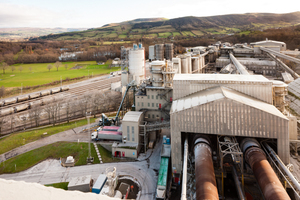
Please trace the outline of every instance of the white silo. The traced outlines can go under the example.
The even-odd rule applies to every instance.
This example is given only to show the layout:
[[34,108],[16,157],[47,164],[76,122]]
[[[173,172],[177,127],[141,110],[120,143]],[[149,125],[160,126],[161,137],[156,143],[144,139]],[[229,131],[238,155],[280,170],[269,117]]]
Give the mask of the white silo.
[[187,74],[188,72],[188,61],[187,56],[184,55],[180,57],[181,59],[181,73],[183,74]]
[[199,57],[193,57],[191,58],[192,60],[192,72],[196,70],[198,70],[194,73],[198,73],[199,67]]
[[139,85],[140,81],[144,78],[145,70],[145,53],[144,49],[140,44],[140,47],[139,47],[135,44],[134,44],[132,49],[129,49],[129,56],[128,54],[129,65],[128,69],[129,69],[130,80],[135,80]]
[[192,55],[190,54],[186,54],[187,60],[187,65],[188,63],[187,67],[188,71],[187,73],[191,74],[192,72],[192,60],[191,59]]
[[181,59],[179,58],[173,58],[172,60],[173,64],[173,68],[175,71],[175,73],[180,74],[181,74]]

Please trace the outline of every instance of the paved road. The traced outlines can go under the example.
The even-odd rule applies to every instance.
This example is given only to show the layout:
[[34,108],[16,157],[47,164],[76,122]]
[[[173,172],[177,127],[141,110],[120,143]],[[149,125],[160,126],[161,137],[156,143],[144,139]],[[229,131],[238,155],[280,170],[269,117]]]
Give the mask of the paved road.
[[[11,174],[6,174],[0,175],[0,178],[11,180],[31,182],[35,182],[43,184],[48,184],[62,182],[69,182],[70,178],[87,175],[91,175],[95,180],[101,172],[104,174],[107,167],[113,166],[117,168],[118,175],[122,175],[134,177],[139,183],[141,187],[141,194],[140,199],[144,200],[153,200],[155,197],[156,188],[158,171],[160,166],[160,155],[162,143],[162,139],[156,143],[155,149],[148,150],[146,154],[140,155],[138,161],[132,162],[109,163],[88,165],[65,168],[61,166],[58,160],[47,160],[29,169],[22,172]],[[21,147],[13,151],[12,153],[20,153],[23,151],[27,151],[48,144],[58,141],[75,141],[79,138],[84,141],[86,137],[86,134],[76,134],[70,130],[69,130],[29,144]],[[76,129],[81,129],[80,127]]]

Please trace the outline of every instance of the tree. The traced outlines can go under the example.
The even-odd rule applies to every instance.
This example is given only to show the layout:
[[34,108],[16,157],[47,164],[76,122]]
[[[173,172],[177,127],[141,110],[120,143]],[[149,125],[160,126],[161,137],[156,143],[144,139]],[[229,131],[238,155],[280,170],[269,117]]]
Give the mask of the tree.
[[88,111],[89,106],[91,98],[91,94],[86,94],[82,97],[83,98],[79,100],[79,108],[80,106],[82,116],[86,116],[86,114]]
[[66,70],[68,69],[68,65],[66,63],[65,66],[64,66]]
[[27,118],[24,114],[23,116],[19,116],[19,121],[22,122],[23,126],[23,130],[27,129],[26,128],[26,124]]
[[47,69],[50,71],[53,67],[51,64],[48,64]]
[[36,126],[39,126],[40,120],[40,115],[42,111],[41,107],[40,106],[36,106],[36,107],[30,109],[29,112],[29,117],[31,121],[34,121]]
[[10,66],[6,63],[4,61],[1,65],[2,71],[3,69],[3,74],[5,74],[5,70]]
[[7,119],[5,117],[1,117],[3,118],[0,118],[0,134],[1,134],[4,127],[6,127],[5,124],[7,123]]
[[62,62],[56,61],[55,66],[57,69],[58,72],[58,69],[61,65],[61,63]]
[[32,72],[32,67],[29,67],[29,71]]
[[48,114],[49,124],[52,123],[54,127],[55,123],[56,124],[58,116],[60,112],[60,110],[62,106],[61,101],[57,100],[55,100],[50,104],[48,104],[43,107],[45,107],[44,109],[47,114]]
[[11,67],[12,73],[15,69],[15,66],[12,65]]
[[15,119],[14,115],[10,115],[9,117],[10,125],[11,132],[13,132],[14,125],[15,123]]
[[21,72],[23,69],[23,67],[21,66],[19,66],[18,70]]

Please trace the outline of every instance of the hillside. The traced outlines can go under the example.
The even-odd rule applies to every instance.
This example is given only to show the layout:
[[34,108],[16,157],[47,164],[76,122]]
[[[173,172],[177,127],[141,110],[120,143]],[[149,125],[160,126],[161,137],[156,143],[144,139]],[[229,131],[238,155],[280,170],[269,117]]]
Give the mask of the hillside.
[[190,36],[201,36],[206,35],[221,34],[225,35],[248,30],[252,31],[255,30],[262,30],[272,28],[280,28],[300,24],[300,12],[295,12],[293,13],[282,14],[262,13],[255,13],[239,14],[225,15],[206,17],[184,17],[167,20],[163,18],[138,19],[120,23],[108,24],[100,28],[91,29],[84,31],[49,35],[40,37],[39,39],[62,40],[82,39],[111,40],[115,40],[141,38],[156,38],[158,37],[163,38],[181,36],[189,37]]

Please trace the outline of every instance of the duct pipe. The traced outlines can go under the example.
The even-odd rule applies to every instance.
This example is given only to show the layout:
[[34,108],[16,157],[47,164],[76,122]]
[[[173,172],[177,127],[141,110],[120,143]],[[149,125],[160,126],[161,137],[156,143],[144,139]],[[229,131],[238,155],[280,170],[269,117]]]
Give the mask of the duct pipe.
[[181,200],[186,200],[186,190],[187,174],[187,166],[188,150],[188,141],[187,137],[186,137],[184,145],[184,155],[183,170],[182,185],[182,187]]
[[233,55],[234,54],[230,53],[229,52],[230,58],[232,62],[235,66],[239,72],[240,74],[245,75],[249,75],[248,71],[247,71],[245,66],[240,63]]
[[198,138],[195,142],[194,144],[195,166],[196,191],[196,200],[217,200],[219,199],[214,170],[213,165],[211,150],[209,143],[206,139],[202,138]]
[[240,200],[246,200],[246,199],[243,192],[240,181],[239,181],[237,172],[234,166],[231,167],[234,179],[235,184],[237,189],[238,195]]
[[294,175],[289,171],[285,165],[274,151],[267,143],[262,144],[265,146],[273,157],[278,163],[280,166],[288,176],[290,178],[294,185],[297,189],[299,192],[300,190],[300,186],[299,182],[295,179]]
[[261,46],[260,49],[261,50],[275,55],[276,56],[280,57],[284,59],[289,60],[298,64],[300,64],[300,59],[295,58],[281,53],[269,48],[266,48]]
[[266,200],[290,200],[290,198],[285,190],[282,185],[274,171],[267,160],[265,154],[261,148],[260,147],[259,143],[254,139],[248,139],[248,138],[243,140],[241,145],[245,155],[245,159],[248,164],[249,164],[258,183]]

